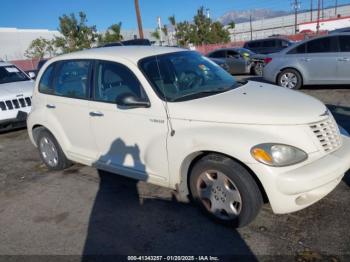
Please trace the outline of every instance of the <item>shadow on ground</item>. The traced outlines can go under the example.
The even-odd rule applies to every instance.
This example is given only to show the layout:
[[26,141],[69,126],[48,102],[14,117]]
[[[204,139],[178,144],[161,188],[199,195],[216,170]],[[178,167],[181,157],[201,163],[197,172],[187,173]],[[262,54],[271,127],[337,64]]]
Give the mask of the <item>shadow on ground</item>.
[[[140,182],[103,171],[98,171],[100,180],[99,189],[95,199],[89,221],[88,232],[83,253],[83,261],[90,261],[91,257],[103,255],[208,255],[243,255],[250,261],[257,261],[237,230],[214,223],[195,207],[190,204],[183,204],[176,201],[174,197],[167,200],[148,196],[139,195]],[[99,159],[106,161],[113,161],[113,157],[117,154],[125,159],[127,155],[131,155],[135,162],[140,160],[139,151],[137,145],[129,146],[118,138],[111,146],[110,151]]]

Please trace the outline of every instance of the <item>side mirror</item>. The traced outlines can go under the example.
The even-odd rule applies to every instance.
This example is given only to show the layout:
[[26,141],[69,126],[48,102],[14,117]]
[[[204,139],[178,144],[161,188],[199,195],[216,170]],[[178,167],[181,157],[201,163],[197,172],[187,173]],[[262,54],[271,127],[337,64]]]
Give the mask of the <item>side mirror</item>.
[[118,106],[129,108],[149,108],[150,106],[150,102],[146,100],[142,100],[139,98],[131,94],[127,94],[121,96],[116,99],[116,102]]
[[35,79],[36,75],[34,72],[29,72],[28,75],[30,78],[31,79]]

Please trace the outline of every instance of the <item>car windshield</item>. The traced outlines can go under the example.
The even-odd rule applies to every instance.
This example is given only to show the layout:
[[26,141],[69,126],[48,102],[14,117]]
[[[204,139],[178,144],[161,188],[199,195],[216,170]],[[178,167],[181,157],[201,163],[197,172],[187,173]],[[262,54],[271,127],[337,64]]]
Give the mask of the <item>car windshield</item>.
[[7,66],[0,66],[0,84],[15,82],[21,81],[25,81],[30,80],[26,75],[15,66],[14,65],[11,65]]
[[149,57],[141,60],[139,66],[146,76],[159,96],[164,100],[171,102],[183,101],[211,95],[231,90],[241,85],[233,77],[214,62],[196,52],[188,51],[178,52],[162,55]]

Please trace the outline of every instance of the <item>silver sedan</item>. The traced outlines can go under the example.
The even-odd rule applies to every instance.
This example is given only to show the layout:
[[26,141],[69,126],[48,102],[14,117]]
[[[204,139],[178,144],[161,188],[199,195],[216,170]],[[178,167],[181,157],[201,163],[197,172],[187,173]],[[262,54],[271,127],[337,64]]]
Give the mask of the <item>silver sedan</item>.
[[298,43],[276,54],[272,54],[265,58],[265,65],[263,73],[264,79],[290,89],[298,89],[304,85],[317,85],[340,84],[350,84],[350,33],[343,33],[328,35],[311,39]]

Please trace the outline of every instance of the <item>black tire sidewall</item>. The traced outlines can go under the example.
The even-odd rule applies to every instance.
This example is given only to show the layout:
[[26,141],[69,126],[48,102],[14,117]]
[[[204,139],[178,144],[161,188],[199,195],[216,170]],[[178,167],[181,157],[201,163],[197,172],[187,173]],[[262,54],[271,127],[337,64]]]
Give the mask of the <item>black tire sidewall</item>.
[[[191,171],[189,182],[190,190],[193,200],[202,207],[209,216],[216,221],[224,224],[236,227],[241,227],[247,225],[254,219],[261,209],[263,203],[263,199],[260,191],[256,183],[249,172],[239,163],[229,158],[224,157],[210,156],[210,155],[203,158],[197,162]],[[207,170],[216,170],[221,172],[228,176],[235,184],[241,196],[242,204],[241,212],[237,218],[230,220],[223,220],[210,213],[203,205],[198,196],[196,185],[199,175]]]
[[300,89],[302,87],[303,83],[303,81],[301,75],[297,70],[293,69],[287,69],[283,70],[278,76],[277,83],[279,86],[282,86],[280,81],[282,76],[283,75],[287,73],[292,73],[296,75],[297,79],[297,85],[292,89],[296,90]]
[[[40,157],[49,170],[62,170],[70,166],[70,162],[66,157],[63,152],[59,144],[55,138],[48,130],[44,129],[45,130],[41,130],[38,136],[37,143]],[[47,163],[43,157],[40,148],[40,141],[45,137],[50,140],[51,140],[55,147],[57,152],[58,158],[58,162],[56,166],[52,166]]]

